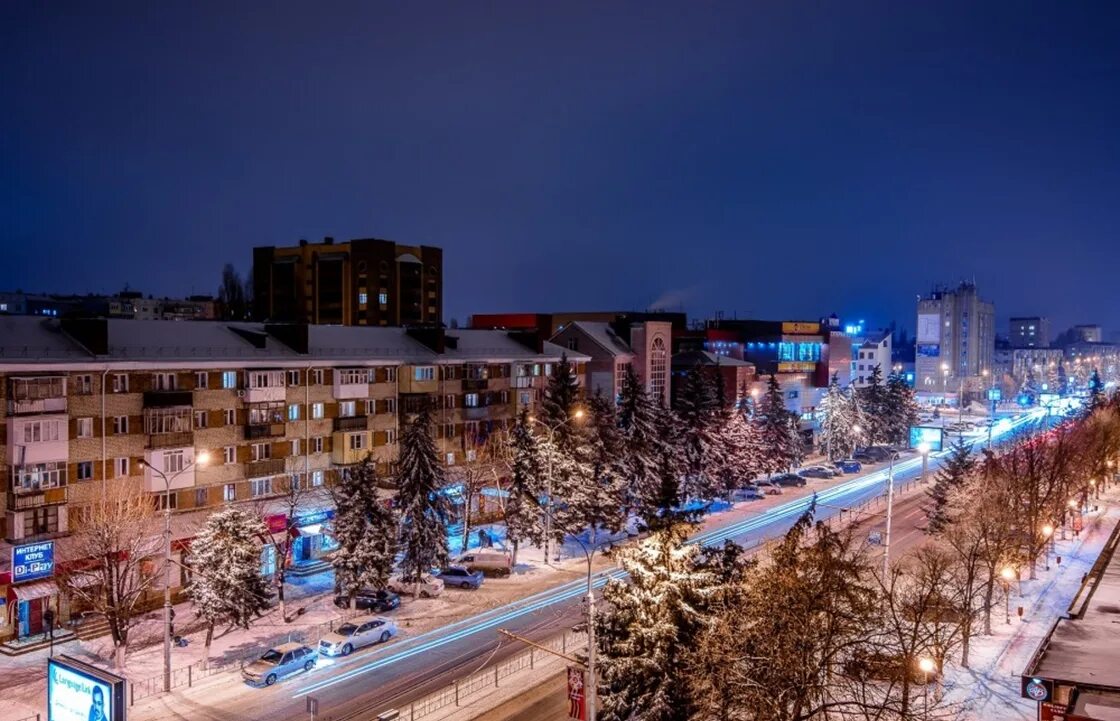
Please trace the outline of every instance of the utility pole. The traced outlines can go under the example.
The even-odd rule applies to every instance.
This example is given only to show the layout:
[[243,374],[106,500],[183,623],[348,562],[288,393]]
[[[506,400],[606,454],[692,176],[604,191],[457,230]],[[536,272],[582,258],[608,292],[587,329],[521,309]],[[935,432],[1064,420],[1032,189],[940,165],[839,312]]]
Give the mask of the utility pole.
[[890,558],[890,540],[894,490],[893,475],[893,471],[894,457],[892,452],[889,466],[888,475],[888,487],[886,517],[886,523],[884,539],[883,570],[883,581],[885,585],[888,579]]

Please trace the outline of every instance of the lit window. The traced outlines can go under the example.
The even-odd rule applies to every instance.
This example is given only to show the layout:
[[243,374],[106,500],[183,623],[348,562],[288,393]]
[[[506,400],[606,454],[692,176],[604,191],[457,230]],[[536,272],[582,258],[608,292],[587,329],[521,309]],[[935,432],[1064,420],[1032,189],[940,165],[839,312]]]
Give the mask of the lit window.
[[366,292],[362,292],[358,294],[358,301],[360,305],[366,305],[368,301],[368,296]]
[[379,305],[383,306],[387,306],[388,302],[388,292],[383,288],[378,295],[378,299]]
[[289,404],[288,409],[288,421],[295,421],[299,420],[300,416],[300,408],[299,404]]
[[225,464],[230,464],[235,463],[236,459],[236,454],[234,446],[228,446],[223,448],[223,459]]
[[418,366],[414,368],[414,380],[419,381],[427,381],[434,380],[435,376],[435,371],[433,366]]
[[233,389],[237,387],[237,373],[234,371],[226,371],[222,373],[222,389]]
[[312,410],[311,417],[314,419],[320,419],[324,418],[324,403],[313,403],[312,406]]

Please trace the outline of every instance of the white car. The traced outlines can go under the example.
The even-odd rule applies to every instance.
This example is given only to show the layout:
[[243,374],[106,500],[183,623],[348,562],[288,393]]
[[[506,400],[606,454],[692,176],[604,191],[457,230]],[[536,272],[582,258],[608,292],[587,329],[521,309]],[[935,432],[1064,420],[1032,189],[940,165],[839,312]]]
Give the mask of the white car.
[[397,634],[396,624],[391,620],[381,616],[358,616],[343,624],[335,631],[322,637],[319,644],[319,653],[326,656],[348,656],[353,650],[376,643],[384,643]]
[[425,598],[436,597],[442,594],[444,587],[444,583],[441,579],[430,576],[424,576],[418,584],[412,581],[405,581],[399,575],[391,577],[386,585],[388,589],[402,596],[414,596],[418,593],[420,597]]

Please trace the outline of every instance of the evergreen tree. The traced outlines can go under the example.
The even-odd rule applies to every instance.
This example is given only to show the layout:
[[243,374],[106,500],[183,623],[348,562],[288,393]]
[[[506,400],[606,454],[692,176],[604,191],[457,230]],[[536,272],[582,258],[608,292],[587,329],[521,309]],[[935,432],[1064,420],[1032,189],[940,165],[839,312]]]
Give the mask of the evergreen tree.
[[541,406],[541,422],[553,431],[553,438],[557,446],[564,452],[570,451],[576,444],[576,437],[580,434],[575,421],[575,415],[578,410],[577,404],[580,397],[580,387],[572,367],[565,354],[554,368],[543,395]]
[[972,456],[970,444],[957,443],[952,446],[950,455],[937,474],[933,487],[927,493],[932,503],[925,509],[928,521],[927,530],[931,533],[942,533],[950,521],[948,504],[956,491],[964,486],[975,466],[975,460]]
[[369,455],[342,477],[340,483],[332,489],[336,510],[334,522],[335,538],[339,546],[332,559],[335,575],[336,590],[352,602],[356,593],[363,588],[384,589],[392,570],[397,552],[398,524],[394,512],[377,498],[377,470]]
[[513,464],[507,498],[504,503],[504,513],[507,530],[507,537],[513,547],[513,561],[515,565],[519,545],[524,541],[542,544],[544,537],[544,518],[540,499],[544,489],[542,461],[536,438],[532,432],[527,409],[523,408],[514,427],[512,441]]
[[759,413],[755,418],[763,451],[761,471],[770,474],[787,471],[803,453],[803,449],[799,449],[801,443],[791,430],[795,421],[794,415],[786,408],[784,394],[774,375],[772,373],[768,380],[767,390],[760,402]]
[[637,512],[647,527],[654,530],[690,520],[692,515],[679,511],[682,504],[681,493],[681,477],[683,470],[682,454],[677,442],[680,432],[676,416],[668,409],[659,404],[654,419],[654,442],[652,456],[655,472],[652,484],[640,489],[640,494],[633,500]]
[[622,503],[623,478],[620,460],[621,435],[613,403],[596,394],[588,403],[588,421],[585,425],[585,442],[576,450],[580,467],[569,476],[578,480],[575,488],[564,489],[562,513],[557,513],[559,523],[571,533],[589,527],[593,545],[600,526],[616,533],[621,528],[626,517]]
[[1104,390],[1104,386],[1098,370],[1094,368],[1090,377],[1089,384],[1090,398],[1088,406],[1090,410],[1096,409],[1104,406],[1107,400]]
[[898,444],[906,444],[909,439],[909,429],[919,423],[919,411],[914,390],[900,373],[893,373],[888,377],[886,390],[887,422],[888,429],[887,438],[888,442]]
[[260,568],[260,539],[268,532],[262,522],[238,507],[226,507],[210,515],[192,543],[193,577],[187,589],[197,616],[205,622],[207,630],[205,644],[207,660],[215,626],[221,623],[248,629],[252,618],[268,608],[269,588]]
[[656,408],[646,392],[632,366],[627,366],[619,394],[618,421],[621,432],[620,463],[625,483],[624,502],[633,506],[639,498],[651,496],[653,488],[657,485],[658,467],[655,450],[658,440],[655,426]]
[[863,435],[868,441],[869,445],[885,442],[889,428],[887,394],[880,367],[876,365],[872,370],[866,385],[857,391],[857,399],[862,412],[863,424]]
[[675,399],[675,409],[682,431],[681,446],[685,465],[684,482],[684,492],[687,497],[698,498],[709,498],[715,489],[714,480],[709,472],[710,466],[718,464],[718,460],[712,457],[717,452],[716,435],[721,408],[714,385],[703,373],[699,366],[694,366],[685,375]]
[[692,718],[693,704],[687,689],[680,679],[683,664],[694,639],[705,626],[705,609],[718,587],[718,578],[698,562],[699,545],[685,545],[686,527],[674,526],[661,529],[637,545],[627,547],[618,553],[619,564],[629,573],[629,582],[611,580],[603,591],[608,610],[596,618],[600,707],[598,717],[603,721],[687,721]]
[[856,429],[862,426],[862,420],[860,410],[854,394],[841,388],[838,377],[834,372],[826,395],[821,404],[821,412],[819,442],[825,449],[830,460],[849,456],[855,450],[858,440]]
[[430,431],[431,421],[430,409],[426,405],[406,426],[401,436],[396,482],[398,490],[397,501],[401,516],[400,529],[401,559],[399,565],[404,581],[417,581],[427,575],[432,568],[446,565],[448,558],[447,522],[450,511],[449,500],[440,492],[444,485],[444,476]]
[[724,419],[717,432],[716,443],[720,450],[717,455],[718,463],[713,473],[721,491],[726,495],[763,472],[762,450],[756,426],[749,420],[746,414],[745,401],[726,411],[721,415]]

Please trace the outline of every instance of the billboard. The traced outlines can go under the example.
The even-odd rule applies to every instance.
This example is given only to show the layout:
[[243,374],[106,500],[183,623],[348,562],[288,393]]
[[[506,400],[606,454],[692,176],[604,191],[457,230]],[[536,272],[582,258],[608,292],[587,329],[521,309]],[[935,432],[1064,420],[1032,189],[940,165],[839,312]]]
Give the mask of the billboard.
[[997,387],[992,387],[987,392],[987,397],[989,401],[1002,401],[1002,390]]
[[126,710],[125,697],[125,679],[65,655],[48,659],[47,710],[47,721],[125,721]]
[[45,541],[12,547],[12,560],[11,565],[12,583],[18,583],[52,577],[54,569],[54,541]]
[[916,449],[920,444],[924,443],[928,444],[931,452],[940,451],[943,449],[943,429],[939,427],[912,426],[910,429],[910,439],[909,446]]
[[940,324],[941,322],[939,314],[918,314],[917,337],[916,339],[918,344],[940,344]]

